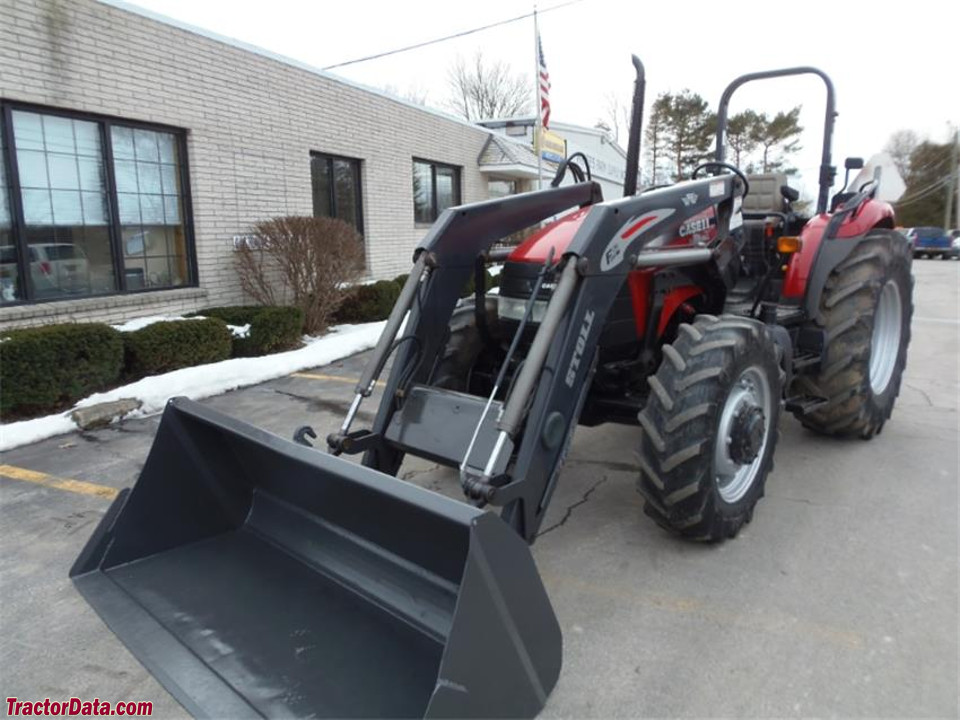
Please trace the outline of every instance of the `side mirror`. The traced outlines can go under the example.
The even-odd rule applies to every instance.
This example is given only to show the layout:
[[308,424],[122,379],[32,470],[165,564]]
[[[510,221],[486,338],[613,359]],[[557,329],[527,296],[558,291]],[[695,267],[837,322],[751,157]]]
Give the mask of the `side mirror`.
[[800,196],[800,194],[798,190],[787,185],[782,185],[780,188],[780,193],[783,198],[790,202],[794,202],[798,200]]
[[843,190],[845,190],[849,183],[850,171],[862,169],[864,166],[863,158],[857,157],[849,157],[845,159],[845,174]]

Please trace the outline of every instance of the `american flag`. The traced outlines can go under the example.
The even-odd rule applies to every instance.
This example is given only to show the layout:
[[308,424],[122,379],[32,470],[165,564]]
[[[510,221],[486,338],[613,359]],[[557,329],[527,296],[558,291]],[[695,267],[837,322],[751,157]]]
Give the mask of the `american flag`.
[[539,70],[540,108],[542,120],[542,127],[549,130],[550,108],[549,94],[550,86],[549,74],[547,70],[542,46],[542,42],[538,33],[537,38],[538,50]]

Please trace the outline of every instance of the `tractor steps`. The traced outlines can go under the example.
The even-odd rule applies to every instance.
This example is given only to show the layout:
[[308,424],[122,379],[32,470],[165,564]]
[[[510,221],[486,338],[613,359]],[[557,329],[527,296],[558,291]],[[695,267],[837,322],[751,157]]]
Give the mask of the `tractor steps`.
[[787,399],[785,403],[786,410],[793,413],[806,414],[816,411],[828,403],[828,399],[817,396],[805,395],[799,395]]

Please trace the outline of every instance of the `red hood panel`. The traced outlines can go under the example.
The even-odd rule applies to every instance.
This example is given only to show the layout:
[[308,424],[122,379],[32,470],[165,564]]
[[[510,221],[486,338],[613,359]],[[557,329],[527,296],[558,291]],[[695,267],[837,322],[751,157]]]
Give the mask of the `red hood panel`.
[[525,262],[541,264],[545,262],[552,248],[554,252],[554,260],[558,262],[565,252],[574,236],[581,226],[591,207],[585,207],[571,213],[537,231],[529,237],[510,254],[508,260],[515,262]]

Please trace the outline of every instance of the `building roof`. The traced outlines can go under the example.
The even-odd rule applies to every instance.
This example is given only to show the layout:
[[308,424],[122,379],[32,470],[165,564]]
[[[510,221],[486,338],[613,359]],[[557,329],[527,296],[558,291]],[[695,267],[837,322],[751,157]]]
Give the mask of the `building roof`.
[[[609,133],[599,128],[582,126],[573,124],[551,121],[550,128],[560,133],[567,132],[573,132],[585,135],[592,135],[601,138],[615,150],[621,157],[626,158],[626,151],[611,137]],[[509,126],[533,126],[538,119],[534,116],[515,116],[508,118],[498,118],[478,120],[476,124],[485,128],[496,129],[505,128]]]
[[491,135],[483,146],[478,158],[478,163],[481,167],[499,165],[528,165],[532,167],[537,167],[537,157],[533,150],[525,144],[517,142],[503,136]]

